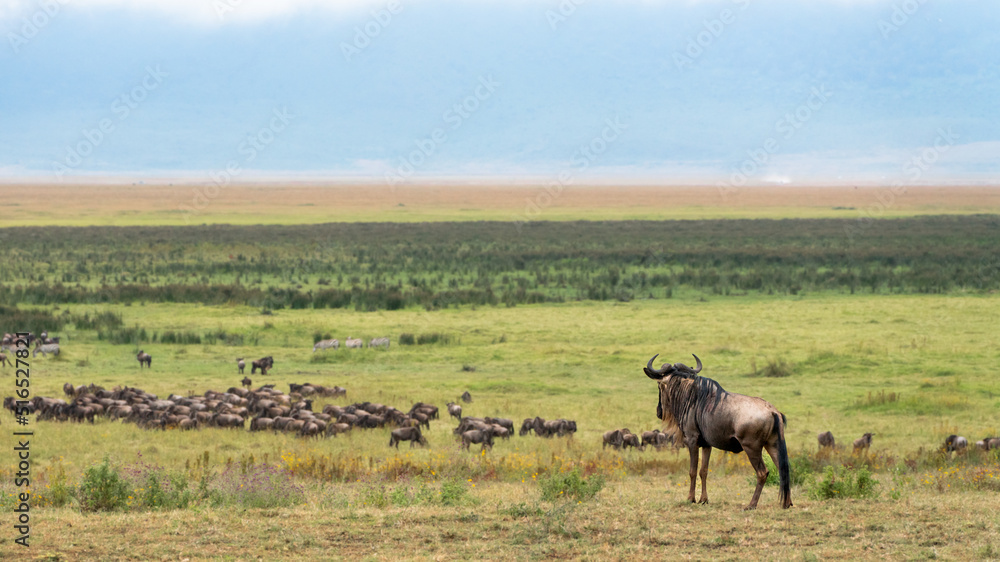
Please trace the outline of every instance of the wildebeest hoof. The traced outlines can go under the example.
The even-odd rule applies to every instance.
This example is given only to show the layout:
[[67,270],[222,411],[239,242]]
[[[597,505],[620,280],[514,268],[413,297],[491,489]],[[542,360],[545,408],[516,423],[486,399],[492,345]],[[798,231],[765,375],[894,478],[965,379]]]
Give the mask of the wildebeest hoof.
[[698,503],[703,504],[707,504],[709,503],[708,498],[701,498]]

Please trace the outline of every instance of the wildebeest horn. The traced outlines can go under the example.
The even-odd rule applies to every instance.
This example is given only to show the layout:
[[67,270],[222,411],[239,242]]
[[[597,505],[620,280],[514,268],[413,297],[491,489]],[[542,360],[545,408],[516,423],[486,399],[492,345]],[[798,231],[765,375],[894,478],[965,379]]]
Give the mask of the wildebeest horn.
[[656,353],[648,362],[644,372],[649,378],[656,380],[661,380],[667,372],[670,365],[665,365],[659,370],[655,370],[652,366],[652,362],[659,356]]
[[703,366],[701,361],[700,360],[697,356],[698,355],[693,354],[693,355],[696,360],[697,364],[695,370],[694,368],[694,373],[699,373],[702,369]]

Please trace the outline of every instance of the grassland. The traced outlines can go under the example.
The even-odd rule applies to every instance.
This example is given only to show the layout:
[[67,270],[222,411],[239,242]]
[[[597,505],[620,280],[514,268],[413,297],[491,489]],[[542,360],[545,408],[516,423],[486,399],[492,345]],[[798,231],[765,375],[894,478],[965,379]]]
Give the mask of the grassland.
[[563,220],[630,220],[762,218],[879,218],[1000,212],[1000,190],[993,186],[905,186],[905,190],[861,185],[723,187],[709,186],[607,185],[575,185],[553,188],[543,181],[537,185],[473,185],[449,183],[391,187],[383,184],[359,184],[296,182],[242,183],[219,187],[209,182],[178,181],[159,184],[100,183],[30,184],[0,183],[0,200],[4,200],[3,226],[120,226],[224,224],[311,224],[331,222],[378,222]]
[[[125,464],[141,459],[179,470],[208,453],[213,467],[254,459],[297,470],[310,499],[297,507],[242,511],[213,508],[177,512],[82,515],[70,507],[39,510],[38,550],[63,556],[132,557],[188,556],[239,559],[247,535],[263,557],[400,556],[414,535],[420,557],[486,558],[543,557],[637,558],[653,554],[719,558],[739,556],[743,548],[761,549],[751,556],[894,557],[991,557],[1000,529],[993,488],[962,488],[962,479],[937,481],[940,472],[967,462],[931,456],[947,434],[958,432],[975,438],[998,433],[999,389],[992,374],[999,354],[990,342],[1000,302],[994,295],[958,296],[814,296],[701,298],[396,311],[288,310],[265,316],[252,307],[153,304],[118,307],[126,324],[140,323],[150,330],[225,331],[258,334],[255,346],[144,344],[154,358],[153,372],[140,372],[131,346],[98,341],[95,332],[66,326],[60,359],[33,359],[33,392],[59,396],[62,382],[136,385],[157,394],[200,392],[237,385],[234,357],[273,354],[276,366],[266,383],[313,382],[348,387],[347,402],[373,400],[404,408],[419,400],[443,405],[468,389],[475,399],[465,414],[577,418],[581,430],[570,440],[513,437],[485,455],[460,451],[451,434],[452,421],[433,422],[429,449],[388,450],[388,430],[357,431],[346,437],[312,442],[289,436],[212,430],[152,432],[104,420],[92,426],[41,422],[33,456],[43,498],[58,465],[76,481],[85,468],[106,455]],[[716,454],[710,483],[713,505],[701,508],[685,506],[686,457],[672,452],[617,452],[600,449],[600,432],[623,425],[635,430],[656,428],[654,389],[640,367],[656,351],[677,362],[694,351],[706,362],[706,373],[732,391],[763,396],[789,416],[788,443],[794,457],[812,457],[817,431],[831,429],[843,443],[865,431],[876,431],[870,464],[885,488],[876,500],[815,501],[799,485],[793,489],[796,508],[779,514],[773,488],[767,489],[760,513],[745,515],[737,510],[751,490],[748,468],[735,456]],[[407,332],[452,334],[450,345],[393,346],[390,351],[326,352],[320,361],[311,351],[312,334],[318,331],[366,337]],[[574,467],[609,475],[609,485],[590,502],[564,504],[539,501],[535,477]],[[366,505],[376,487],[402,487],[449,478],[468,480],[469,496],[457,505]],[[782,359],[791,367],[789,376],[772,378],[752,373],[770,359]],[[128,554],[110,538],[122,532],[135,533],[150,545]],[[70,305],[57,312],[94,313],[107,307]],[[319,460],[341,467],[321,474],[307,466]],[[899,394],[893,403],[868,399],[882,391]],[[12,491],[9,461],[0,491]]]
[[[515,436],[486,453],[460,451],[449,420],[432,421],[427,449],[388,449],[388,429],[362,430],[327,440],[213,429],[155,432],[101,419],[92,425],[33,421],[33,556],[54,559],[290,559],[361,558],[507,559],[786,558],[994,559],[1000,556],[1000,465],[995,455],[948,456],[937,451],[947,435],[957,432],[973,440],[1000,433],[995,319],[1000,316],[998,230],[995,216],[899,218],[875,223],[833,219],[648,222],[479,223],[90,228],[32,226],[0,229],[4,261],[0,276],[0,328],[48,327],[64,339],[60,357],[32,359],[32,395],[61,396],[63,383],[137,386],[155,394],[192,394],[238,386],[235,358],[273,355],[276,368],[253,383],[343,385],[348,397],[318,400],[315,407],[369,400],[405,409],[418,400],[443,406],[467,389],[475,398],[464,414],[577,419],[579,430],[570,440]],[[601,432],[624,426],[639,431],[657,427],[655,386],[640,370],[654,352],[669,362],[703,358],[705,372],[731,391],[764,397],[788,416],[788,445],[802,482],[793,487],[794,509],[779,511],[774,487],[766,489],[757,513],[740,512],[752,489],[745,457],[715,453],[706,507],[685,505],[687,453],[601,449]],[[141,509],[135,505],[108,513],[89,513],[54,490],[82,486],[85,471],[106,457],[124,471],[147,462],[191,482],[235,468],[278,467],[298,491],[272,506],[201,499],[182,509]],[[873,470],[878,497],[824,500],[811,495],[826,465]],[[542,500],[541,481],[572,470],[608,481],[592,500]],[[843,445],[869,430],[876,433],[870,456],[816,456],[816,434],[829,429]],[[392,336],[392,349],[312,352],[314,338]],[[15,468],[13,455],[0,455],[0,509],[10,513]],[[402,333],[448,335],[446,343],[399,346]],[[25,555],[6,532],[0,539],[0,558]],[[140,347],[153,356],[153,370],[140,370],[134,354]],[[453,502],[434,499],[448,487],[461,486]],[[1,411],[2,428],[14,426],[12,414]],[[69,224],[56,212],[44,220]],[[969,212],[952,206],[937,213]]]

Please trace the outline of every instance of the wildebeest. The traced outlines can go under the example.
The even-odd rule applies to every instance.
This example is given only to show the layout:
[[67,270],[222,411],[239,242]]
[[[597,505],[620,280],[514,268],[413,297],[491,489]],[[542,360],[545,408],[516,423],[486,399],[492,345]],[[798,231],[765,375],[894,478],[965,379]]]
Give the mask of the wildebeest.
[[669,435],[662,432],[658,429],[653,429],[655,430],[643,432],[641,436],[643,446],[650,445],[654,446],[658,450],[664,446],[673,443]]
[[263,375],[267,375],[267,370],[273,367],[273,359],[271,356],[267,356],[258,360],[252,361],[251,366],[252,364],[251,374],[255,374],[256,370],[260,369]]
[[853,453],[857,454],[860,452],[867,453],[870,447],[872,439],[873,433],[865,433],[862,437],[858,439],[853,442]]
[[420,427],[405,427],[396,429],[391,432],[389,446],[394,446],[398,449],[399,441],[405,440],[409,440],[411,449],[416,443],[418,443],[423,446],[427,446],[427,440],[423,436],[419,428]]
[[827,431],[818,434],[818,439],[819,449],[822,450],[826,448],[833,449],[835,448],[835,439],[831,431]]
[[631,432],[626,430],[622,435],[622,448],[631,447],[636,449],[643,450],[644,446],[640,442],[640,440],[638,436]]
[[616,449],[621,449],[623,442],[623,429],[618,429],[616,430],[611,430],[604,433],[602,437],[602,449],[610,445]]
[[755,509],[769,472],[762,459],[762,450],[767,450],[779,472],[779,499],[784,509],[792,506],[790,490],[790,467],[784,435],[786,417],[764,399],[726,392],[716,381],[698,375],[703,366],[696,355],[697,366],[694,370],[682,364],[665,364],[657,371],[652,365],[655,355],[647,364],[643,372],[650,378],[658,381],[659,399],[656,413],[666,427],[666,432],[688,448],[690,457],[690,485],[688,501],[695,502],[696,479],[698,475],[698,448],[702,453],[702,464],[700,474],[702,485],[699,503],[707,503],[707,473],[712,447],[735,453],[744,451],[757,475],[757,483],[753,496],[745,509]]
[[245,367],[245,363],[244,358],[237,358],[238,373],[243,375]]
[[945,441],[945,451],[949,453],[955,451],[963,452],[968,445],[968,440],[964,437],[952,434],[947,437]]
[[977,442],[977,446],[982,449],[986,451],[997,449],[1000,449],[1000,438],[994,437],[987,437],[982,440]]
[[388,351],[390,344],[390,337],[379,337],[371,339],[368,345],[369,349],[374,348],[383,347]]
[[345,341],[345,347],[349,349],[354,348],[363,348],[364,344],[363,340],[359,338],[357,339],[349,337]]
[[451,416],[457,418],[460,422],[462,419],[462,408],[460,405],[450,402],[446,404],[448,411]]
[[140,370],[144,363],[149,368],[151,368],[151,355],[146,353],[141,349],[136,356],[138,361],[140,365]]
[[9,362],[9,361],[6,355],[2,353],[0,353],[0,366],[6,366]]
[[241,381],[241,385],[249,389],[252,385],[252,380],[248,377],[245,376]]
[[339,340],[335,339],[329,339],[325,340],[322,340],[315,343],[313,350],[314,354],[317,350],[324,349],[329,349],[331,348],[336,350],[339,349],[340,344]]
[[35,348],[32,356],[35,357],[40,350],[45,358],[50,353],[57,356],[59,355],[60,349],[59,344],[55,343],[51,344],[43,344],[39,343]]
[[461,434],[462,444],[462,448],[469,449],[471,443],[482,443],[481,451],[484,451],[488,446],[492,451],[493,445],[493,431],[491,427],[483,430],[472,430],[466,431]]
[[460,398],[463,402],[470,403],[472,402],[472,398],[470,393],[468,391],[464,391]]

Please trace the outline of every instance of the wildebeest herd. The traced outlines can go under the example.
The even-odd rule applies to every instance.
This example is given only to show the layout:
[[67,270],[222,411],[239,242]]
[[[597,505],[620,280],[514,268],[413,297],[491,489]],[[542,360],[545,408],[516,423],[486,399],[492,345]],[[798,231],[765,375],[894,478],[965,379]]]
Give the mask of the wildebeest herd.
[[[60,337],[49,337],[47,331],[43,331],[40,335],[36,336],[35,334],[29,332],[25,340],[28,346],[34,345],[34,349],[31,356],[34,357],[40,352],[46,357],[50,354],[58,357],[60,350]],[[8,362],[7,356],[1,352],[7,351],[12,353],[16,352],[16,348],[18,341],[14,334],[8,333],[4,333],[0,341],[0,367]]]

